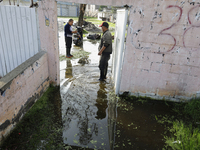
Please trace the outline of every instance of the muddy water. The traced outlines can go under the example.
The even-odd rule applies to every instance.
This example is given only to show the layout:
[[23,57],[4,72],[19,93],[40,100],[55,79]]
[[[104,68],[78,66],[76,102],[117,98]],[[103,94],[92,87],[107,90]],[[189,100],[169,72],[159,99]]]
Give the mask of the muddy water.
[[[61,86],[60,90],[62,102],[63,139],[64,143],[70,146],[74,149],[84,148],[88,149],[119,150],[125,149],[130,150],[135,149],[141,150],[145,149],[149,150],[162,149],[164,146],[163,135],[165,131],[164,126],[157,123],[155,116],[170,114],[170,108],[164,104],[155,102],[136,103],[120,100],[113,97],[113,88],[111,82],[111,61],[110,59],[108,74],[106,82],[98,82],[99,75],[99,71],[98,67],[99,57],[97,54],[98,41],[89,41],[85,39],[82,47],[73,46],[72,51],[86,51],[92,53],[89,55],[90,63],[88,64],[82,65],[78,63],[79,59],[65,60],[60,62],[60,70]],[[63,32],[59,32],[60,42],[60,54],[65,54],[65,49]]]

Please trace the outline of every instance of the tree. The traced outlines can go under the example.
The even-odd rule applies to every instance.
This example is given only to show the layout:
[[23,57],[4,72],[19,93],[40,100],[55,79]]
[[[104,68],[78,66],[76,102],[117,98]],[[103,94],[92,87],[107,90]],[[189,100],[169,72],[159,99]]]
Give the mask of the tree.
[[102,5],[99,7],[99,11],[103,11],[104,8],[107,8],[107,6]]
[[83,24],[83,19],[86,7],[86,4],[80,4],[80,13],[78,22],[78,26],[82,26]]
[[112,13],[116,13],[117,12],[117,8],[113,6],[111,7]]

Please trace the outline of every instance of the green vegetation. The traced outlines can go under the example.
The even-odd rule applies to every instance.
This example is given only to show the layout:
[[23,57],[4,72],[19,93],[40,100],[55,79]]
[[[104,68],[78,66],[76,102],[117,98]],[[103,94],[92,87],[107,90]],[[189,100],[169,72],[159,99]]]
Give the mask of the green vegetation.
[[[164,102],[172,111],[172,115],[163,115],[155,116],[155,120],[159,123],[164,125],[166,129],[166,130],[163,136],[164,136],[165,146],[163,149],[167,150],[171,149],[176,150],[199,150],[200,148],[200,99],[193,99],[187,103],[183,102],[179,103],[174,103],[164,100]],[[138,103],[139,102],[143,104],[153,100],[153,99],[146,97],[139,97],[131,96],[127,93],[125,93],[125,94],[121,96],[121,98],[131,102],[133,103],[134,102]],[[163,100],[161,101],[157,101],[159,104],[159,102],[163,102]]]
[[200,128],[198,127],[193,127],[196,125],[192,125],[192,123],[188,125],[186,124],[182,121],[175,121],[174,120],[172,129],[169,131],[175,135],[171,137],[166,136],[165,138],[166,140],[166,150],[169,150],[167,149],[172,148],[174,150],[199,150],[200,148]]
[[[105,22],[97,19],[98,18],[92,17],[83,17],[86,18],[85,21],[90,22],[91,22],[96,25],[100,25],[103,23],[101,22]],[[57,17],[60,18],[70,18],[77,22],[78,21],[78,17]],[[108,22],[109,26],[109,27],[114,28],[115,28],[115,24],[110,22]]]
[[108,6],[102,5],[99,7],[99,11],[103,11],[104,8],[108,8],[106,7]]
[[171,148],[174,150],[199,150],[200,148],[200,103],[200,99],[194,99],[187,103],[180,103],[176,104],[173,110],[173,112],[177,115],[173,118],[168,119],[172,121],[169,122],[172,122],[172,128],[170,129],[171,135],[172,136],[165,136],[166,144],[166,150],[170,148]]
[[57,149],[55,150],[63,149],[62,136],[62,131],[61,114],[58,114],[60,107],[61,104],[59,96],[58,88],[56,87],[50,87],[47,91],[34,105],[25,115],[21,121],[20,121],[7,139],[5,139],[0,149],[13,150],[13,149],[22,150],[28,150],[39,149],[52,150]]

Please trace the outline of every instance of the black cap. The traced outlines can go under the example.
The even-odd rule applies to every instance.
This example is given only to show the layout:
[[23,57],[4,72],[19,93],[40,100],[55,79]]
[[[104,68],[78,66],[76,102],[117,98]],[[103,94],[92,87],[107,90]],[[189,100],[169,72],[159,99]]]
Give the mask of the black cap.
[[109,28],[109,24],[107,22],[103,22],[99,27],[106,26],[104,27]]

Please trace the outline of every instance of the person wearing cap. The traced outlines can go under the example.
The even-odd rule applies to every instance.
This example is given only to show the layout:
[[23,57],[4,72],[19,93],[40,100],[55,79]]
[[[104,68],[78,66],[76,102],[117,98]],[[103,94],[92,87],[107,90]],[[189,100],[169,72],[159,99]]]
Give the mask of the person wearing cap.
[[70,50],[71,52],[72,39],[72,35],[73,33],[77,33],[77,29],[76,31],[72,31],[72,27],[71,27],[73,24],[73,19],[69,19],[68,23],[66,24],[64,28],[65,36],[66,50],[66,57],[69,58],[73,57],[73,55],[71,55]]
[[99,80],[102,81],[104,81],[106,78],[108,66],[108,62],[110,58],[110,54],[112,54],[112,36],[109,30],[109,24],[107,22],[103,22],[99,27],[102,27],[103,35],[100,42],[98,50],[99,50],[99,51],[98,55],[102,56],[100,57],[99,66],[100,72],[100,76]]

